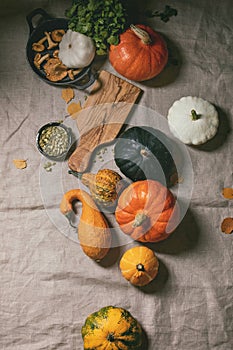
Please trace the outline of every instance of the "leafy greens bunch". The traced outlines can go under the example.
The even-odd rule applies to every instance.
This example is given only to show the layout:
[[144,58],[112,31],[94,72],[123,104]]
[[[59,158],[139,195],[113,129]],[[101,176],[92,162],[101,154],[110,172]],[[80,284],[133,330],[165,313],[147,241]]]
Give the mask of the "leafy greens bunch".
[[108,47],[110,44],[117,45],[119,42],[119,34],[123,32],[126,28],[127,22],[127,17],[126,10],[120,0],[73,0],[72,6],[68,9],[67,9],[65,14],[69,19],[68,25],[69,29],[82,33],[92,38],[95,42],[97,55],[102,55],[107,53]]

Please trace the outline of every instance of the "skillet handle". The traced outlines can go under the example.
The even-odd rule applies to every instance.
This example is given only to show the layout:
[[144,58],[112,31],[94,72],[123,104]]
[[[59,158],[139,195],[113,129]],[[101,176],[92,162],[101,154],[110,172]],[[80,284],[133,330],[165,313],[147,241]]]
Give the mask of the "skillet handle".
[[[87,88],[95,82],[96,78],[96,74],[94,74],[91,68],[92,67],[88,67],[88,69],[83,76],[80,76],[77,82],[71,83],[69,85],[76,89],[83,90]],[[82,83],[82,80],[84,80],[84,83]]]
[[33,18],[37,15],[41,15],[44,21],[45,20],[53,19],[52,18],[46,11],[41,8],[37,8],[35,9],[26,16],[26,19],[29,26],[30,32],[31,35],[32,31],[37,27],[34,27],[32,22]]

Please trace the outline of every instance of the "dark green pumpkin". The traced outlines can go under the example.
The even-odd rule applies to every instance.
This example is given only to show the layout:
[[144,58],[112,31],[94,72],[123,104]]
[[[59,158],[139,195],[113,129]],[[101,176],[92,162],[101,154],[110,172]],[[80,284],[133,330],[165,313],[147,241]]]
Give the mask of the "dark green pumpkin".
[[149,179],[156,180],[167,186],[174,184],[174,177],[176,179],[177,171],[173,157],[169,151],[172,147],[171,140],[162,132],[154,128],[142,126],[143,127],[132,127],[121,134],[115,145],[114,154],[115,161],[121,172],[127,177],[133,181],[136,181]]

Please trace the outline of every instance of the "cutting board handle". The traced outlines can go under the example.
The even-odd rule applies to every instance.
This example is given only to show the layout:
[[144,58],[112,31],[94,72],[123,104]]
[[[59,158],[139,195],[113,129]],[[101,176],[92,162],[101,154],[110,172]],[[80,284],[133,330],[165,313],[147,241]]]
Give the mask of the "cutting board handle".
[[71,155],[69,159],[68,164],[71,170],[79,172],[85,172],[88,167],[94,151],[97,147],[110,142],[116,138],[130,113],[134,104],[136,101],[142,90],[138,87],[106,71],[101,71],[81,112],[78,113],[76,120],[80,136],[77,148],[75,150]]

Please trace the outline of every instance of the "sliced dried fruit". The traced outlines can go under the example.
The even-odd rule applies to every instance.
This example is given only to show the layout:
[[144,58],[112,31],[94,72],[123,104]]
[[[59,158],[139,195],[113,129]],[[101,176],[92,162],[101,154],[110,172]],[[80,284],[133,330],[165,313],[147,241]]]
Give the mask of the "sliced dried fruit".
[[64,102],[69,103],[74,97],[74,91],[71,87],[67,87],[69,88],[62,89],[62,98],[66,101]]
[[54,58],[58,58],[59,50],[54,50],[53,52],[53,56]]
[[50,33],[46,32],[43,33],[45,34],[47,39],[48,45],[47,49],[49,50],[57,46],[59,44],[56,42],[57,43],[53,42],[53,41],[50,36]]
[[23,169],[27,167],[27,161],[23,159],[13,159],[13,162],[16,168],[19,169]]
[[37,53],[34,58],[34,64],[38,70],[39,69],[41,68],[41,65],[44,61],[49,59],[49,54],[46,54],[42,56],[40,53]]
[[68,71],[68,75],[71,80],[74,80],[76,75],[78,75],[81,71],[81,69],[73,70],[74,69],[69,69]]
[[80,102],[76,103],[70,103],[67,108],[67,111],[72,118],[75,119],[76,119],[77,115],[77,113],[81,111],[82,109]]
[[227,199],[233,199],[233,188],[223,188],[222,193],[223,196]]
[[61,41],[64,34],[65,34],[65,30],[61,29],[56,29],[54,30],[53,30],[51,34],[52,40],[56,42],[60,42]]
[[51,81],[57,81],[61,80],[67,76],[67,67],[64,65],[62,63],[59,58],[51,58],[45,63],[44,67],[44,71],[45,69],[47,79],[48,79]]
[[32,45],[32,49],[37,52],[42,52],[45,48],[44,43],[47,39],[46,35],[45,37],[44,37],[37,42],[33,43]]
[[229,217],[228,217],[224,219],[221,225],[221,228],[222,232],[226,233],[227,234],[231,234],[233,231],[233,218]]

